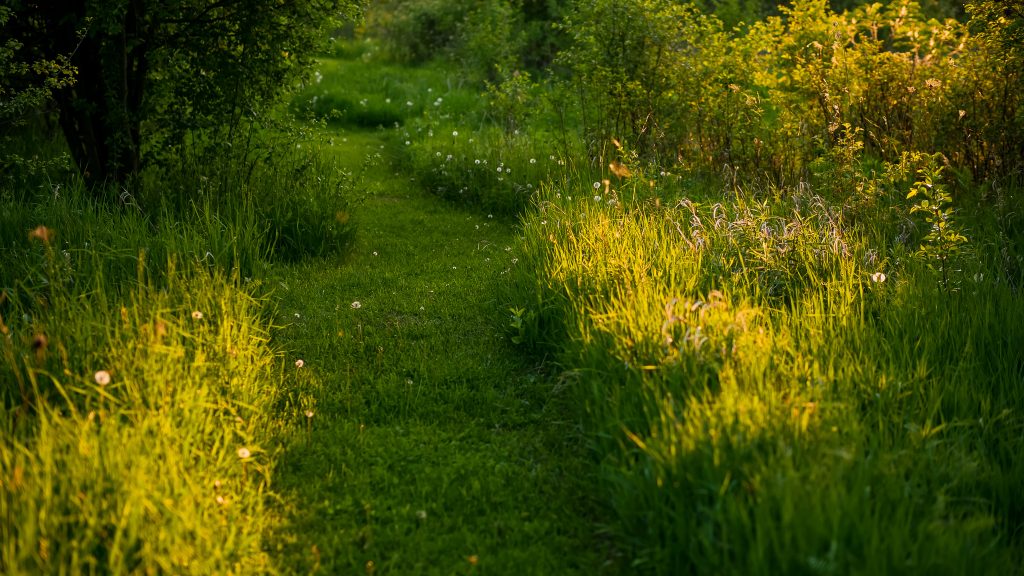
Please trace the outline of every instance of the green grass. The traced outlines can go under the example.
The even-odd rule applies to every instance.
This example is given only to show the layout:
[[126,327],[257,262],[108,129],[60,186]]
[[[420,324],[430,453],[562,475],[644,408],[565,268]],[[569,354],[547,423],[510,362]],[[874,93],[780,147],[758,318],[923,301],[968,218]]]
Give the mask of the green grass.
[[1024,471],[1012,455],[1022,449],[1021,347],[1024,339],[1021,297],[997,268],[961,260],[956,293],[939,288],[937,275],[910,256],[904,245],[884,245],[885,230],[846,227],[829,206],[813,202],[762,204],[743,199],[662,207],[650,202],[611,205],[589,199],[568,201],[552,189],[538,200],[538,210],[524,217],[520,276],[510,293],[523,321],[523,339],[561,351],[561,360],[576,378],[574,404],[582,407],[593,449],[601,459],[602,493],[615,509],[615,532],[640,573],[701,573],[758,574],[797,573],[998,573],[1019,567]]
[[[542,367],[524,361],[505,340],[495,288],[516,264],[510,250],[516,239],[509,223],[480,213],[451,209],[381,166],[377,188],[359,210],[359,235],[349,258],[309,262],[275,272],[282,328],[278,342],[304,363],[297,371],[284,411],[293,414],[295,423],[275,481],[294,520],[278,537],[285,549],[280,565],[302,572],[317,569],[327,574],[361,572],[369,562],[387,573],[500,573],[559,574],[596,573],[602,551],[592,544],[595,509],[587,486],[591,475],[582,456],[579,434],[560,394]],[[372,136],[348,135],[348,145],[375,154],[382,140]],[[303,414],[312,411],[308,430]],[[478,557],[475,569],[467,559]]]
[[[264,499],[272,468],[269,408],[276,394],[278,367],[256,285],[217,269],[214,256],[205,261],[196,254],[211,245],[201,217],[183,235],[179,226],[165,222],[154,229],[134,211],[105,207],[85,198],[82,189],[65,188],[61,194],[32,205],[4,203],[0,211],[5,224],[0,303],[0,394],[4,402],[0,417],[0,530],[3,534],[0,561],[4,574],[101,572],[114,574],[142,572],[191,573],[262,572],[270,565],[261,537],[273,521]],[[240,220],[223,224],[244,239],[252,223]],[[240,462],[239,450],[244,447],[251,455]]]

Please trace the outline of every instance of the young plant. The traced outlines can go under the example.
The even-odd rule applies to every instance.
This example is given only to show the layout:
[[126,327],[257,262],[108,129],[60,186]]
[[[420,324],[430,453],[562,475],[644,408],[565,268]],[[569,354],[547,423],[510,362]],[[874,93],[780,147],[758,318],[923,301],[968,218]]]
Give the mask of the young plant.
[[952,261],[959,253],[961,245],[968,241],[959,224],[953,219],[952,196],[939,181],[943,167],[937,165],[934,155],[925,167],[919,170],[920,179],[913,184],[907,199],[920,198],[911,208],[910,213],[923,212],[930,229],[923,239],[917,254],[925,259],[932,270],[938,270],[941,274],[940,285],[946,292],[950,292],[950,277]]

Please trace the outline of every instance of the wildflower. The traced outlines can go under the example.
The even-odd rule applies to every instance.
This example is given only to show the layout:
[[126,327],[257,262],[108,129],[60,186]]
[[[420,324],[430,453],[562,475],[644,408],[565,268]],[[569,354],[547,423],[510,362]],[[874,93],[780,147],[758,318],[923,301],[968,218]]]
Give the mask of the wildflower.
[[353,301],[355,302],[352,302],[351,307],[353,309],[359,309],[362,307],[361,302],[357,301]]
[[600,202],[601,200],[601,196],[597,195],[596,194],[593,198],[595,202]]
[[407,146],[411,145],[411,142],[407,140],[405,142],[406,147]]
[[626,165],[618,161],[614,161],[609,164],[609,168],[613,174],[620,178],[627,178],[633,174],[631,172]]
[[240,459],[245,460],[249,459],[251,456],[250,450],[244,447],[238,449],[237,454]]
[[534,158],[530,158],[529,163],[532,164],[536,164],[536,159]]
[[95,382],[101,386],[107,386],[111,381],[111,376],[109,372],[105,370],[100,370],[94,373],[94,378]]
[[439,151],[438,150],[435,154],[436,157],[440,158],[442,155],[443,154]]
[[942,82],[939,80],[934,78],[930,78],[925,81],[926,88],[934,89],[938,88],[942,86]]
[[452,134],[453,137],[457,137],[458,136],[458,132],[457,131],[453,131]]
[[226,499],[222,496],[221,495],[217,495],[215,499],[218,505],[225,506],[227,503]]
[[191,317],[195,320],[201,320],[203,317],[203,313],[200,311],[196,310],[191,313]]
[[467,558],[467,560],[471,566],[475,566],[479,563],[479,559],[477,555],[472,555]]
[[406,104],[408,107],[412,107],[413,106],[413,102],[411,101],[407,101]]
[[314,416],[314,411],[312,410],[306,410],[305,413],[304,413],[307,418],[310,419]]
[[506,174],[510,174],[511,170],[510,168],[506,168],[505,171]]
[[416,516],[419,521],[423,521],[426,520],[427,516],[427,512],[424,510],[419,510],[416,512]]
[[51,231],[46,227],[41,225],[30,231],[29,236],[30,239],[37,239],[46,244],[50,244],[51,235]]
[[872,273],[871,278],[872,282],[879,283],[883,283],[887,278],[885,274],[881,272],[877,272],[873,274]]
[[474,163],[477,165],[479,165],[481,162],[481,160],[479,159],[475,159]]
[[600,189],[601,185],[601,183],[599,182],[594,182],[593,185],[593,187],[595,190]]
[[305,364],[303,359],[297,359],[295,362],[295,366],[298,368],[303,368]]
[[378,252],[377,251],[373,251],[375,252],[372,252],[372,254],[374,257],[378,256]]
[[503,172],[503,166],[499,166],[497,169],[497,171],[499,174]]

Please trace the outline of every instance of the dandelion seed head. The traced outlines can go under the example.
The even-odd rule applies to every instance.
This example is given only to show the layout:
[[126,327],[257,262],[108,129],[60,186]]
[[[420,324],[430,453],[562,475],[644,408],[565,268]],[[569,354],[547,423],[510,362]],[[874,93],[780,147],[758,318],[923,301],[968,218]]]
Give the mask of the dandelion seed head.
[[244,460],[251,457],[251,453],[249,449],[244,447],[238,449],[237,454],[239,458]]
[[202,312],[198,310],[196,310],[191,313],[191,317],[195,320],[201,320],[204,316]]
[[297,359],[295,362],[295,366],[298,368],[300,368],[304,367],[305,364],[303,359]]
[[107,386],[111,381],[111,376],[109,372],[105,370],[100,370],[94,373],[94,378],[95,382],[101,386]]
[[360,309],[362,306],[361,302],[357,301],[353,301],[350,305],[352,309]]

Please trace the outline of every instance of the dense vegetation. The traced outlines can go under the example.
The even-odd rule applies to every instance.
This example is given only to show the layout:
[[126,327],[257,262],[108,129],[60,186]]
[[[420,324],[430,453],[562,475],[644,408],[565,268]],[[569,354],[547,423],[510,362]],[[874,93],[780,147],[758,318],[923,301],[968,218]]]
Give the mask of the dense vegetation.
[[[390,0],[372,3],[358,26],[328,19],[348,3],[309,2],[277,19],[230,2],[197,2],[192,12],[100,1],[73,18],[39,18],[30,2],[0,8],[3,166],[0,176],[1,502],[3,572],[227,572],[897,574],[1015,573],[1024,562],[1024,234],[1021,192],[1024,157],[1024,2],[1003,2],[670,0]],[[113,103],[101,144],[82,137],[69,119]],[[50,36],[57,26],[85,48],[29,40]],[[143,72],[133,96],[110,78]],[[107,70],[90,81],[82,57]]]

